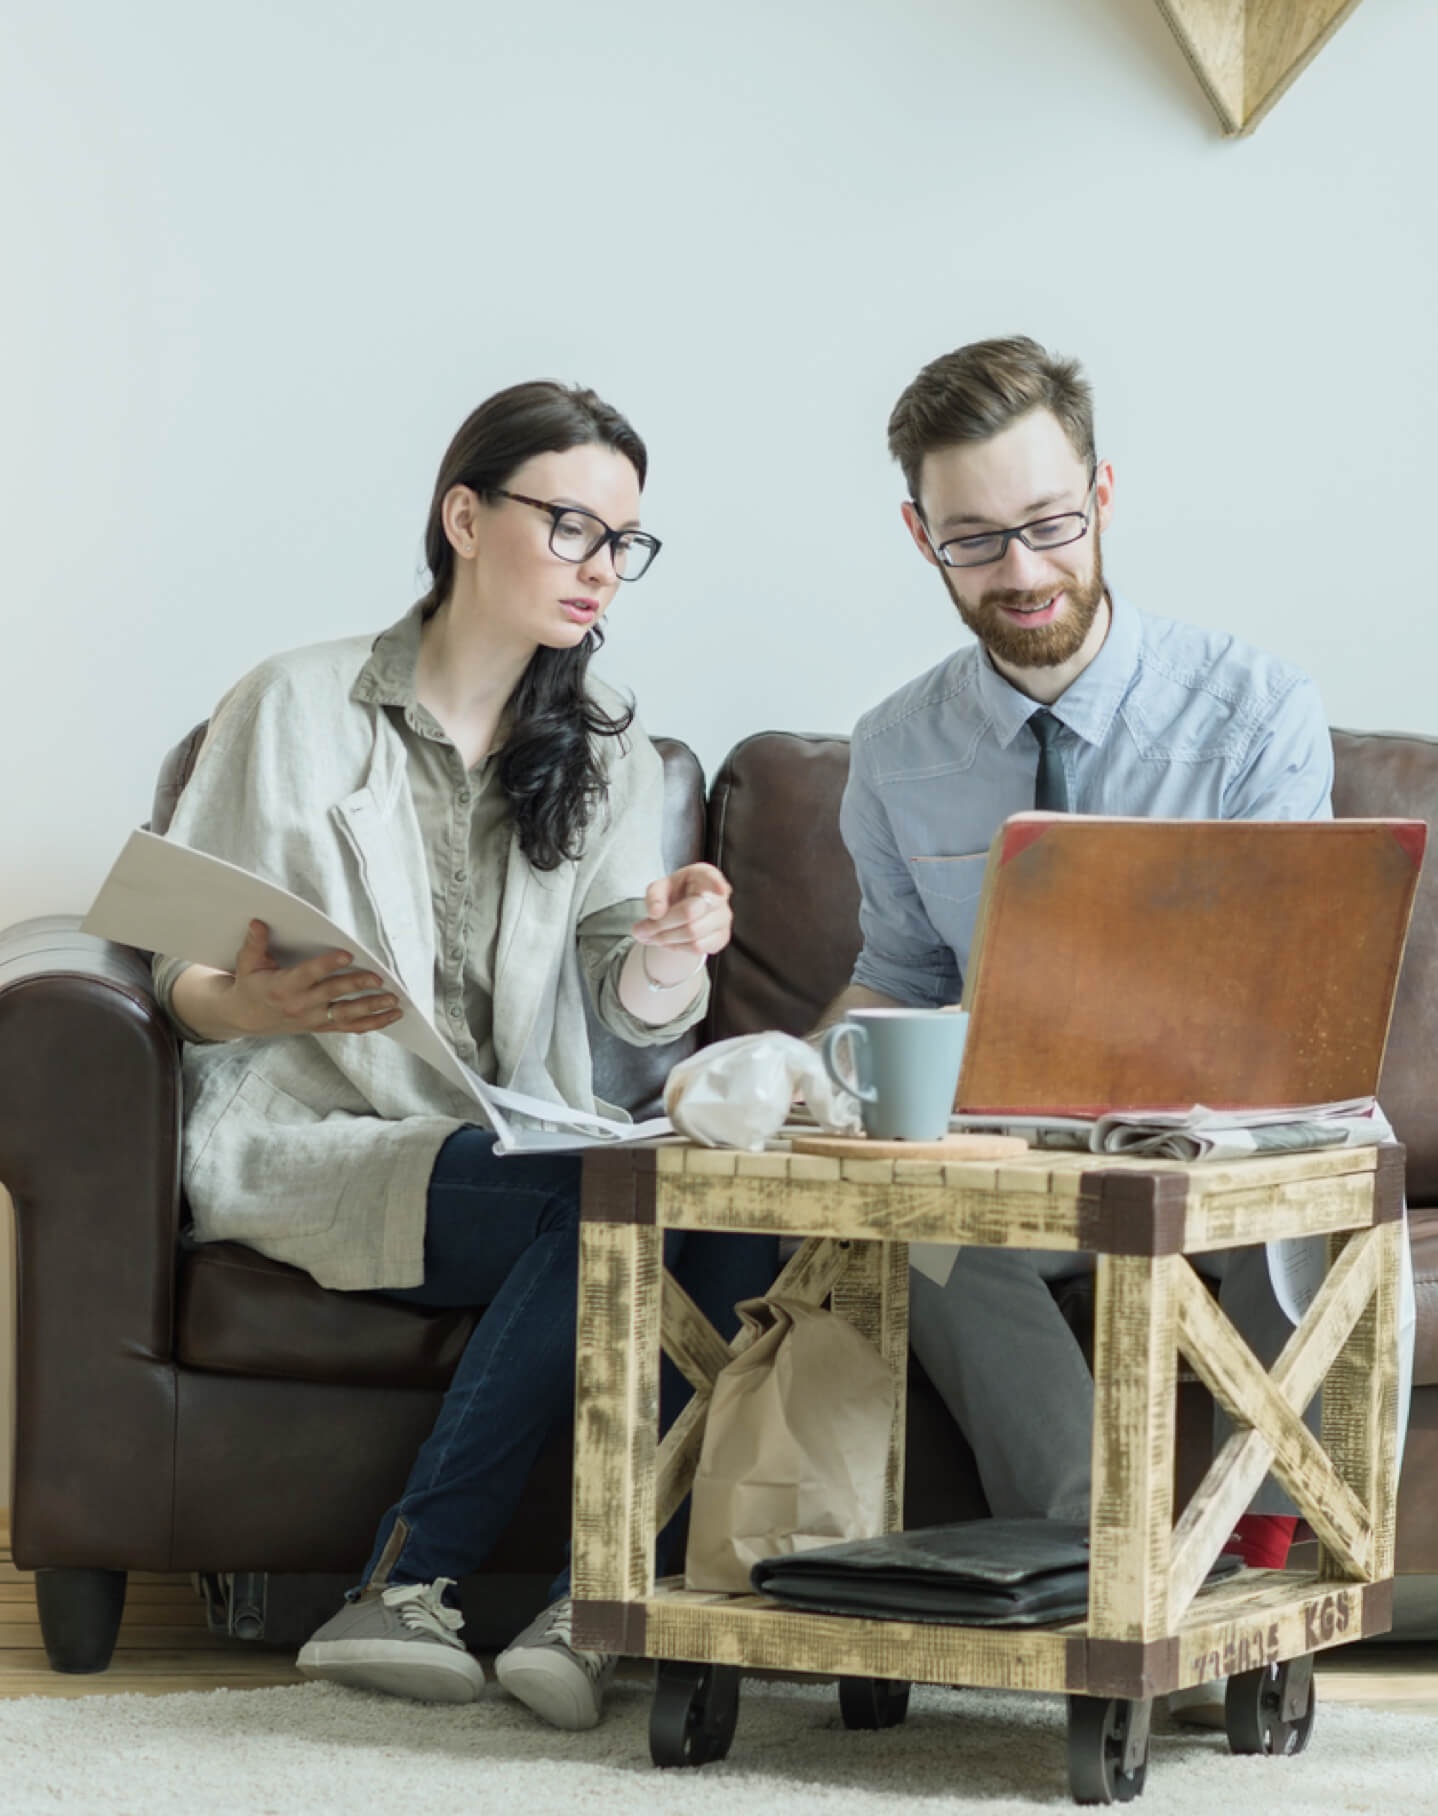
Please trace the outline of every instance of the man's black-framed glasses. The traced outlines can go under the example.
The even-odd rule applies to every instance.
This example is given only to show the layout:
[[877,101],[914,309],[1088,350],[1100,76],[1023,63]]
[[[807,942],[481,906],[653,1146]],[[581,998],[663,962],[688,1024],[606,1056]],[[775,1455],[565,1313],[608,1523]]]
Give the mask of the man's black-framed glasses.
[[930,544],[939,560],[952,569],[996,564],[1004,558],[1011,542],[1016,539],[1034,552],[1043,552],[1076,542],[1086,534],[1091,520],[1096,480],[1096,467],[1091,474],[1084,510],[1039,518],[1009,529],[953,538],[935,545],[930,535]]
[[612,529],[598,516],[581,508],[553,503],[495,487],[487,488],[493,495],[521,502],[545,512],[552,520],[548,547],[562,560],[576,564],[589,560],[608,544],[617,579],[631,582],[641,578],[648,569],[662,546],[660,540],[646,532]]

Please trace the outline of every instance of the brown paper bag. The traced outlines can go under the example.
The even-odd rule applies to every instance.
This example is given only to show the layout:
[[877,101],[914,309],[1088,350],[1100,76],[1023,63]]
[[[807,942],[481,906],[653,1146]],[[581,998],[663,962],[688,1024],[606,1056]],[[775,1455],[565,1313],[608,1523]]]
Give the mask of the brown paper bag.
[[852,1539],[879,1536],[885,1529],[885,1477],[896,1396],[893,1374],[877,1348],[834,1313],[785,1297],[745,1301],[735,1307],[745,1326],[760,1333],[750,1347],[727,1364],[716,1376],[692,1495],[686,1570],[687,1587],[713,1591],[748,1592],[751,1566],[759,1560]]

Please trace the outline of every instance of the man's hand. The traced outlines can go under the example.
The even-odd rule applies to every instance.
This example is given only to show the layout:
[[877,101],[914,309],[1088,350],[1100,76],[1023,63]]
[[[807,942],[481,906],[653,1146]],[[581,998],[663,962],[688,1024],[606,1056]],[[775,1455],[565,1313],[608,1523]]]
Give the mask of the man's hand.
[[677,970],[692,969],[695,958],[720,952],[729,942],[732,932],[731,885],[715,866],[697,862],[650,884],[644,893],[647,918],[636,923],[632,931],[636,941],[656,949],[651,961],[657,972],[663,959],[671,955],[688,960]]
[[402,1016],[398,1002],[376,974],[349,970],[354,958],[348,952],[332,951],[290,966],[282,965],[269,950],[267,924],[256,920],[251,921],[231,974],[196,965],[188,967],[175,981],[174,1004],[177,1015],[200,1035],[216,1040],[301,1033],[364,1033],[386,1027]]
[[899,1008],[909,1006],[894,998],[863,985],[851,984],[828,1005],[815,1025],[804,1038],[811,1044],[818,1046],[829,1027],[844,1020],[851,1010],[871,1008]]

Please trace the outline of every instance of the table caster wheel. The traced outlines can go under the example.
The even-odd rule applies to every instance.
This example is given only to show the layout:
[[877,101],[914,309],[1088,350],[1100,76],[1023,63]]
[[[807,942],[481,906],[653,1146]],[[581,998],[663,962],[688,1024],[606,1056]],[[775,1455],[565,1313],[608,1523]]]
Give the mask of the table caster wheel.
[[846,1728],[856,1730],[889,1728],[901,1724],[907,1716],[911,1684],[904,1681],[846,1676],[839,1679],[839,1696],[842,1719]]
[[1151,1700],[1131,1701],[1071,1694],[1068,1699],[1068,1761],[1070,1788],[1074,1800],[1082,1805],[1132,1801],[1143,1792],[1148,1762]]
[[1231,1751],[1236,1754],[1292,1755],[1302,1751],[1310,1739],[1316,1712],[1316,1691],[1312,1654],[1230,1676],[1225,1697],[1225,1724]]
[[661,1767],[697,1766],[726,1757],[737,1723],[740,1672],[736,1667],[665,1661],[658,1664],[650,1722],[650,1752],[654,1764]]

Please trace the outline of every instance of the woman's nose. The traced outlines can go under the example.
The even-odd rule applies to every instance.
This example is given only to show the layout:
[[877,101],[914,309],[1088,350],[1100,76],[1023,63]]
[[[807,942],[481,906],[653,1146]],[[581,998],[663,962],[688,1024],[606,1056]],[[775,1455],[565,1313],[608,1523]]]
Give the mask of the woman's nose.
[[581,576],[589,583],[599,587],[611,586],[617,582],[618,577],[611,544],[605,543],[582,561],[580,565]]

